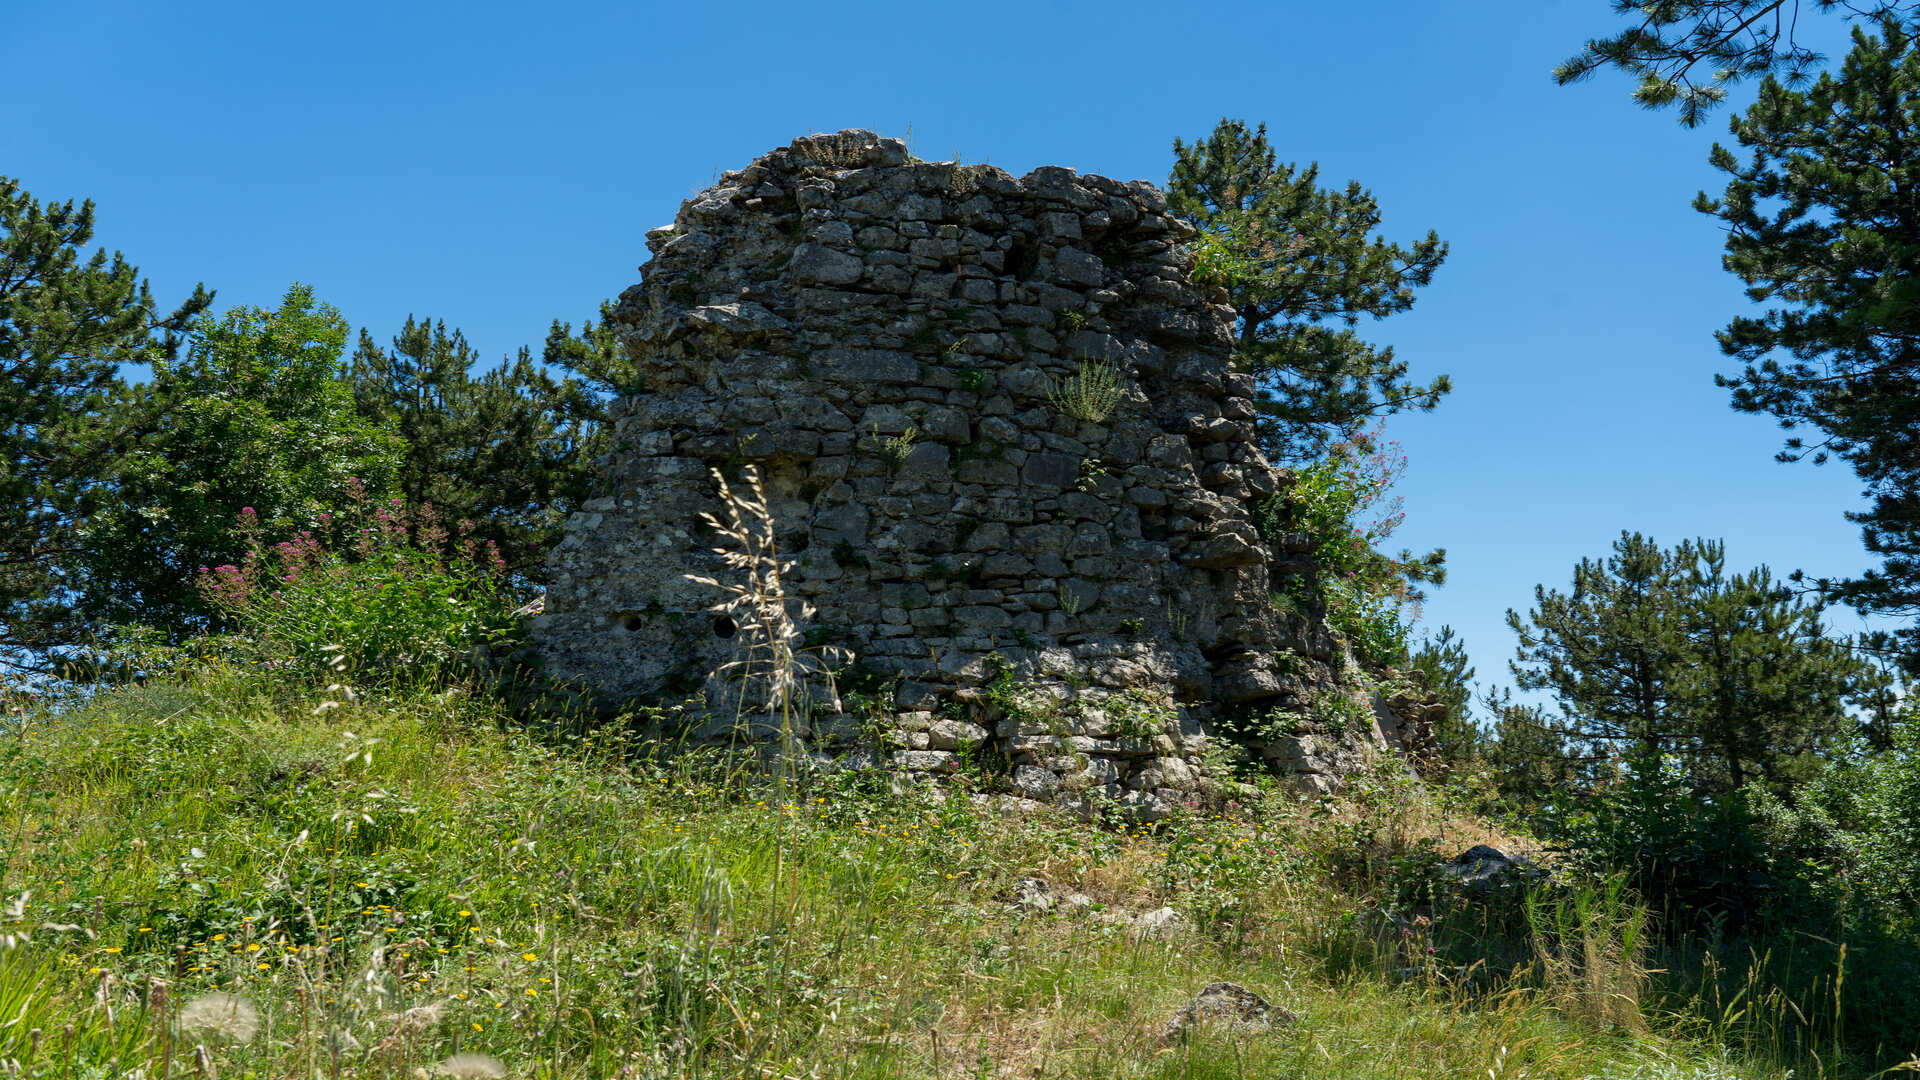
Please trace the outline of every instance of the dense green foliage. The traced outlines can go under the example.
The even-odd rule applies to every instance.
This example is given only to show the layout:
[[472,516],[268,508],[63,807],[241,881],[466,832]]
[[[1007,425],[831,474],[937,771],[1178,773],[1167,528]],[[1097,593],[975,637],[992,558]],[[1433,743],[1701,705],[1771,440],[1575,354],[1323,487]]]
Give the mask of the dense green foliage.
[[1558,711],[1502,695],[1485,700],[1495,725],[1482,751],[1493,790],[1585,875],[1622,874],[1656,915],[1662,963],[1722,1001],[1739,992],[1719,966],[1733,950],[1768,958],[1748,990],[1831,1002],[1832,1015],[1805,1021],[1814,1029],[1852,1017],[1845,1037],[1855,1050],[1887,1063],[1920,1050],[1907,1018],[1920,1010],[1920,909],[1912,883],[1920,848],[1910,809],[1915,790],[1915,714],[1884,672],[1850,643],[1827,635],[1817,606],[1785,589],[1764,569],[1729,575],[1721,545],[1698,540],[1667,549],[1630,532],[1617,541],[1609,558],[1582,561],[1568,593],[1540,588],[1528,616],[1508,613],[1520,641],[1512,671],[1522,689],[1549,691]]
[[1742,575],[1726,573],[1723,544],[1689,541],[1669,550],[1634,532],[1622,535],[1606,560],[1584,559],[1575,569],[1571,592],[1536,588],[1536,607],[1525,616],[1509,610],[1508,621],[1520,639],[1513,671],[1520,688],[1551,690],[1564,712],[1561,736],[1582,761],[1604,762],[1634,753],[1655,762],[1675,760],[1692,786],[1702,792],[1737,790],[1753,779],[1782,792],[1852,735],[1847,705],[1880,685],[1877,670],[1823,630],[1818,606],[1790,594],[1763,567]]
[[[1788,429],[1811,428],[1818,434],[1811,442],[1797,435],[1788,438],[1782,460],[1841,458],[1855,469],[1872,503],[1849,518],[1861,524],[1867,549],[1883,559],[1882,567],[1852,580],[1821,583],[1828,595],[1868,612],[1920,617],[1920,196],[1914,193],[1920,174],[1920,49],[1897,22],[1887,21],[1876,38],[1858,28],[1842,69],[1799,91],[1768,79],[1757,102],[1730,126],[1747,159],[1716,145],[1711,161],[1731,178],[1721,198],[1699,197],[1696,205],[1726,225],[1726,268],[1746,283],[1749,299],[1770,306],[1761,314],[1736,316],[1718,337],[1725,353],[1746,365],[1739,374],[1720,378],[1740,410],[1773,415]],[[1901,632],[1910,668],[1920,672],[1920,622]]]
[[399,435],[403,458],[394,488],[410,507],[432,507],[470,522],[476,536],[495,542],[508,564],[519,574],[537,577],[565,519],[590,489],[590,443],[600,411],[598,400],[575,379],[554,377],[523,348],[510,363],[477,372],[479,358],[458,330],[409,318],[389,349],[382,349],[363,330],[348,375],[359,416]]
[[1190,145],[1176,139],[1167,199],[1171,210],[1199,228],[1200,272],[1225,286],[1238,321],[1237,364],[1260,379],[1263,443],[1278,460],[1304,460],[1320,456],[1330,442],[1355,434],[1373,418],[1404,409],[1431,410],[1451,386],[1444,374],[1424,385],[1407,380],[1408,364],[1396,359],[1392,349],[1362,341],[1352,329],[1362,318],[1377,319],[1408,310],[1446,256],[1447,248],[1433,232],[1406,248],[1374,235],[1382,216],[1374,196],[1355,182],[1337,190],[1318,186],[1318,166],[1277,165],[1263,125],[1251,132],[1243,122],[1222,120],[1208,137]]
[[[183,641],[234,615],[209,604],[194,582],[201,569],[242,559],[231,524],[245,509],[261,534],[284,538],[319,529],[324,516],[353,498],[398,498],[476,543],[489,542],[519,588],[537,582],[561,522],[590,489],[589,463],[606,449],[606,405],[611,395],[634,388],[633,364],[606,324],[608,304],[578,332],[556,320],[537,364],[526,349],[506,365],[481,372],[459,331],[410,319],[385,351],[364,332],[350,366],[343,358],[349,324],[306,286],[294,285],[276,309],[236,308],[210,322],[211,294],[202,289],[173,313],[160,314],[135,269],[117,254],[82,255],[93,229],[93,205],[38,203],[10,180],[0,179],[0,412],[0,666],[35,669],[77,661],[76,650]],[[151,367],[146,382],[127,383],[142,364]]]
[[87,585],[79,564],[92,545],[80,532],[80,521],[116,499],[105,479],[114,459],[136,445],[153,421],[152,411],[131,400],[120,372],[125,365],[164,361],[175,354],[180,338],[213,300],[202,288],[172,313],[161,315],[138,271],[119,254],[81,254],[93,233],[93,204],[40,203],[11,180],[0,176],[0,365],[0,666],[31,665],[45,661],[51,650],[83,642],[90,630],[72,601]]
[[1289,492],[1261,507],[1256,520],[1270,540],[1288,532],[1306,533],[1312,540],[1317,572],[1312,578],[1292,581],[1286,602],[1322,612],[1362,662],[1375,669],[1408,663],[1408,633],[1422,596],[1418,584],[1444,582],[1445,551],[1440,548],[1419,557],[1406,550],[1393,557],[1379,548],[1404,521],[1400,499],[1390,491],[1407,466],[1405,455],[1377,429],[1331,443],[1322,458],[1298,470]]
[[1883,750],[1854,747],[1785,798],[1765,794],[1756,800],[1756,811],[1766,823],[1766,833],[1776,846],[1776,856],[1784,865],[1800,867],[1819,900],[1831,908],[1851,907],[1866,925],[1883,927],[1914,923],[1920,907],[1920,785],[1920,707],[1910,703],[1893,727],[1893,742]]
[[321,515],[319,534],[309,529],[269,544],[258,517],[244,510],[232,535],[241,549],[238,563],[201,569],[193,580],[197,590],[233,629],[234,638],[213,643],[229,652],[318,678],[380,683],[430,684],[464,677],[470,671],[473,650],[507,642],[517,635],[515,594],[506,580],[507,564],[492,541],[478,538],[464,521],[449,531],[429,506],[410,510],[398,497],[377,503],[357,485],[351,485],[343,513]]
[[314,298],[311,288],[295,284],[275,311],[238,307],[195,331],[184,359],[158,361],[139,394],[159,416],[145,439],[117,460],[109,474],[115,498],[84,522],[86,579],[84,609],[97,624],[137,624],[163,629],[174,641],[205,627],[211,615],[192,584],[197,570],[232,558],[231,524],[245,508],[270,535],[287,536],[316,527],[322,514],[344,499],[351,483],[382,493],[395,479],[402,444],[391,432],[356,416],[340,359],[349,327],[338,311]]

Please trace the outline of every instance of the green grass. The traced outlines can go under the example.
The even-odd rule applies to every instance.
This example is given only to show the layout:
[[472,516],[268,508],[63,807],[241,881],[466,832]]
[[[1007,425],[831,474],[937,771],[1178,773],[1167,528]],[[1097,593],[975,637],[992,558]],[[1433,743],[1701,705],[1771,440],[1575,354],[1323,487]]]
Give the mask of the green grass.
[[[713,759],[650,760],[612,734],[543,739],[507,723],[490,702],[456,694],[369,695],[356,700],[218,671],[105,695],[59,712],[34,714],[0,736],[0,1071],[34,1078],[428,1076],[453,1054],[485,1054],[523,1077],[1752,1077],[1780,1074],[1677,1032],[1680,1019],[1597,1026],[1534,979],[1449,983],[1434,977],[1460,941],[1361,933],[1366,912],[1396,888],[1392,858],[1453,827],[1406,784],[1366,786],[1353,804],[1304,804],[1273,792],[1224,816],[1196,810],[1150,834],[1041,816],[1005,817],[966,798],[890,792],[874,774],[766,778]],[[1163,1042],[1163,1022],[1208,981],[1242,983],[1301,1015],[1298,1027],[1254,1038],[1207,1030],[1188,1043]],[[181,1026],[181,1006],[212,991],[240,995],[258,1007],[260,1032],[244,1042]],[[1006,902],[1012,882],[1030,874],[1096,901],[1080,911],[1031,913]],[[1189,928],[1159,939],[1132,933],[1125,918],[1165,904],[1186,914]]]

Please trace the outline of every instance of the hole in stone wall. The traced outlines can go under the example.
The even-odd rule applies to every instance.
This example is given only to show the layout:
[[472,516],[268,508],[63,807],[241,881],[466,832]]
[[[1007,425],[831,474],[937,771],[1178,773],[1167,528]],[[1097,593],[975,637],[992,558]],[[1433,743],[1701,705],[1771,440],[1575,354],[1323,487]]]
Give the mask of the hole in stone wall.
[[1019,280],[1027,280],[1038,270],[1039,254],[1022,239],[1015,238],[1007,250],[1005,258],[1006,272]]
[[715,636],[724,639],[732,638],[737,632],[738,627],[734,619],[730,615],[722,614],[715,617],[712,624],[712,629]]
[[1169,539],[1171,534],[1165,507],[1142,507],[1140,511],[1141,533],[1143,539],[1151,541],[1163,541]]
[[621,624],[626,631],[635,632],[641,629],[645,621],[638,613],[628,613],[621,617]]

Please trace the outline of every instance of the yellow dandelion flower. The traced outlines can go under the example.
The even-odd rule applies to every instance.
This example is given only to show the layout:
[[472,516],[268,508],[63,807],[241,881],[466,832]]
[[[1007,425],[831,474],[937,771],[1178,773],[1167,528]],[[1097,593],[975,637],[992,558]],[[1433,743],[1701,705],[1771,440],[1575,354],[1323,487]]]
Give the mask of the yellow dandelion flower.
[[531,962],[533,961],[537,961],[538,957],[537,955],[531,952],[527,952],[522,954],[524,960]]

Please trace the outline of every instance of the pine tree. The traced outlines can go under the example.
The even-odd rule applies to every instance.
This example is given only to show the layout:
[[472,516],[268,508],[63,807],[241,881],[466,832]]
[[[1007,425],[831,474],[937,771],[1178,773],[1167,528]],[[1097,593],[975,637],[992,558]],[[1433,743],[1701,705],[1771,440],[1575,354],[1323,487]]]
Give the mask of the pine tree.
[[433,506],[442,519],[471,521],[475,538],[495,541],[512,572],[534,581],[541,577],[546,553],[557,540],[566,517],[586,497],[601,415],[600,402],[577,379],[553,377],[524,347],[510,363],[476,374],[478,356],[457,329],[449,333],[444,323],[410,318],[385,350],[363,330],[350,368],[354,399],[361,417],[396,432],[403,445],[398,489],[410,506]]
[[[1721,198],[1698,197],[1696,207],[1727,226],[1725,267],[1746,283],[1750,300],[1771,306],[1761,315],[1737,315],[1718,336],[1724,353],[1745,364],[1739,374],[1719,377],[1741,411],[1771,414],[1787,429],[1814,429],[1816,437],[1788,436],[1780,460],[1839,458],[1851,465],[1866,487],[1871,508],[1847,515],[1862,526],[1865,545],[1883,564],[1850,580],[1818,582],[1826,596],[1868,612],[1911,618],[1920,615],[1920,115],[1920,50],[1896,22],[1886,21],[1878,39],[1859,29],[1841,71],[1797,92],[1769,78],[1754,106],[1730,125],[1735,139],[1750,154],[1745,162],[1717,144],[1710,160],[1731,178]],[[1920,672],[1920,624],[1899,633],[1910,669]]]
[[599,310],[599,322],[585,321],[577,335],[570,324],[555,318],[550,328],[543,351],[543,360],[547,365],[572,372],[590,392],[594,399],[601,402],[643,390],[636,364],[613,328],[614,303],[602,300]]
[[[1726,97],[1727,89],[1745,79],[1782,71],[1790,85],[1802,82],[1823,57],[1796,37],[1804,7],[1823,13],[1837,10],[1849,19],[1882,20],[1903,12],[1910,18],[1920,7],[1911,0],[1817,0],[1803,5],[1802,0],[1664,0],[1658,4],[1636,0],[1610,0],[1614,11],[1635,21],[1614,36],[1590,40],[1577,55],[1555,68],[1553,77],[1561,86],[1581,80],[1603,67],[1616,67],[1640,79],[1633,98],[1647,109],[1678,105],[1681,122],[1691,128]],[[1697,81],[1694,72],[1704,65],[1711,74]]]
[[213,297],[202,287],[172,313],[161,315],[138,271],[119,254],[80,255],[94,232],[94,204],[39,203],[10,179],[0,177],[0,666],[43,667],[50,651],[83,642],[89,629],[72,601],[83,586],[79,565],[85,546],[80,523],[115,496],[107,477],[114,463],[154,420],[152,412],[136,408],[119,373],[122,366],[167,359]]
[[1491,721],[1482,755],[1502,796],[1524,808],[1535,808],[1555,795],[1573,789],[1589,777],[1596,760],[1568,740],[1562,723],[1543,707],[1514,701],[1510,692],[1486,695],[1480,705]]
[[1678,760],[1696,791],[1728,791],[1757,780],[1784,791],[1850,735],[1853,726],[1846,707],[1878,686],[1874,672],[1845,642],[1828,637],[1819,620],[1819,608],[1784,587],[1763,567],[1742,575],[1727,575],[1722,543],[1696,540],[1667,550],[1637,533],[1623,533],[1606,560],[1584,560],[1576,567],[1571,593],[1536,588],[1536,607],[1524,618],[1510,610],[1507,621],[1520,637],[1512,673],[1521,689],[1551,691],[1563,712],[1554,726],[1572,755],[1592,762],[1619,757],[1659,767]]
[[1673,739],[1668,720],[1676,701],[1672,680],[1685,661],[1687,646],[1673,602],[1674,559],[1645,536],[1624,533],[1606,560],[1583,559],[1576,567],[1570,594],[1535,587],[1536,608],[1524,619],[1509,609],[1506,622],[1520,638],[1512,671],[1522,690],[1551,689],[1574,724],[1566,734],[1588,745],[1636,744],[1647,753],[1659,755]]
[[1450,626],[1442,626],[1437,634],[1427,637],[1411,659],[1411,667],[1417,672],[1427,691],[1445,708],[1434,726],[1433,734],[1442,762],[1455,767],[1475,757],[1481,748],[1483,737],[1472,716],[1472,681],[1475,674],[1463,643]]
[[1451,386],[1444,374],[1424,386],[1407,380],[1408,364],[1395,358],[1393,349],[1364,342],[1353,330],[1362,318],[1377,319],[1408,310],[1448,253],[1434,232],[1405,249],[1374,234],[1382,219],[1375,197],[1356,182],[1338,190],[1318,186],[1318,166],[1277,165],[1263,125],[1251,131],[1241,122],[1222,119],[1210,136],[1191,145],[1174,140],[1175,161],[1168,187],[1169,208],[1201,230],[1198,246],[1210,258],[1237,314],[1237,362],[1261,380],[1262,440],[1276,459],[1303,460],[1314,457],[1333,439],[1355,433],[1371,418],[1406,409],[1431,410]]
[[1829,637],[1820,621],[1820,607],[1798,597],[1763,566],[1741,575],[1726,575],[1724,543],[1700,541],[1695,544],[1695,560],[1676,584],[1693,661],[1674,679],[1682,713],[1691,722],[1696,785],[1707,790],[1733,790],[1757,778],[1774,790],[1786,790],[1805,778],[1822,757],[1844,742],[1852,728],[1846,705],[1865,696],[1877,673],[1853,653],[1848,643]]

